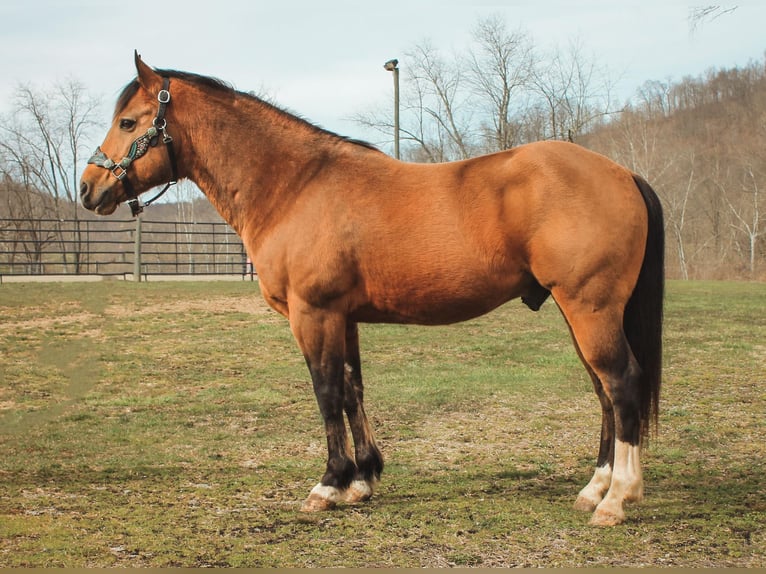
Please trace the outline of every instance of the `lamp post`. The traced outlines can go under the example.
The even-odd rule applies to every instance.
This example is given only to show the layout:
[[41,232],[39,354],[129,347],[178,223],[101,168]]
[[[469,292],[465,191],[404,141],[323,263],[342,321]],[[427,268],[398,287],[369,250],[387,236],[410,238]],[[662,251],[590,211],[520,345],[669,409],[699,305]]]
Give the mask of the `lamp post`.
[[393,73],[394,85],[394,155],[396,159],[400,159],[399,142],[399,76],[398,59],[391,59],[384,64],[384,69]]

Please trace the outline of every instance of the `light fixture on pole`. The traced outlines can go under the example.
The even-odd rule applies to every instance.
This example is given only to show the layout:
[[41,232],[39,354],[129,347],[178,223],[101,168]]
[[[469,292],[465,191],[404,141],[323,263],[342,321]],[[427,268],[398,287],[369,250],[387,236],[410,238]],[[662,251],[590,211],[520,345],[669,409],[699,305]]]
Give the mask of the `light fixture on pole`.
[[400,159],[399,144],[399,76],[398,59],[391,59],[384,64],[384,69],[393,72],[394,84],[394,155],[396,159]]

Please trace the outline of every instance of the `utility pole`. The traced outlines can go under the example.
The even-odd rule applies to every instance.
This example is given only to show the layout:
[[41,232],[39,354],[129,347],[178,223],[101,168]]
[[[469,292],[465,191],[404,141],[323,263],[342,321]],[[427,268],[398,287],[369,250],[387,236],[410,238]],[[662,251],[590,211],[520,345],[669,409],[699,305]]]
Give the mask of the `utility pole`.
[[399,140],[399,76],[398,59],[391,59],[384,64],[384,69],[393,73],[394,85],[394,155],[396,159],[400,159]]

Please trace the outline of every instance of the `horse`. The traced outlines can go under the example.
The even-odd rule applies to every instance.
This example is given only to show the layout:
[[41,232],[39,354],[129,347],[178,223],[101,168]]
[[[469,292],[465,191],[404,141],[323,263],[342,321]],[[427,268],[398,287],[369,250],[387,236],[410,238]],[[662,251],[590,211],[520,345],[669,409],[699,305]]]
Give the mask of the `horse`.
[[400,162],[367,143],[339,136],[215,78],[169,69],[153,69],[134,53],[136,76],[119,95],[110,130],[82,173],[79,192],[83,207],[108,216],[124,201],[140,212],[140,193],[185,177],[195,183],[241,238],[258,273],[262,297],[287,320],[307,364],[326,434],[328,456],[324,474],[300,507],[305,512],[327,511],[341,502],[356,504],[371,498],[383,471],[383,458],[364,408],[358,323],[445,325],[478,317],[519,296],[534,311],[550,296],[565,319],[576,351],[593,383],[602,411],[600,440],[594,475],[577,496],[574,508],[591,513],[590,524],[610,526],[626,521],[623,504],[643,499],[643,481],[640,455],[650,431],[656,428],[661,383],[664,280],[664,231],[662,206],[648,182],[606,157],[569,142],[542,141],[467,160],[435,164]]

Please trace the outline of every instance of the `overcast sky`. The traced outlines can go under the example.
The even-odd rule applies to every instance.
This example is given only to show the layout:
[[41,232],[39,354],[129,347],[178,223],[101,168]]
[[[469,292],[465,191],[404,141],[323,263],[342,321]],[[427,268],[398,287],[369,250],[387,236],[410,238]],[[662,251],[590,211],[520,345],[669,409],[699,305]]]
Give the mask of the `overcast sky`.
[[712,67],[744,66],[752,59],[761,59],[766,49],[766,1],[746,0],[718,4],[724,9],[737,8],[703,24],[693,33],[688,20],[690,7],[713,4],[712,0],[694,3],[671,0],[556,0],[309,0],[136,0],[113,2],[106,0],[1,0],[0,11],[0,111],[7,111],[14,88],[22,82],[45,88],[71,76],[105,101],[104,121],[109,118],[116,94],[134,76],[133,49],[138,49],[146,62],[155,67],[172,68],[220,77],[241,90],[265,92],[279,104],[328,129],[354,137],[366,137],[350,117],[378,102],[385,103],[392,90],[392,76],[381,67],[387,59],[398,57],[404,80],[407,63],[403,53],[425,39],[446,52],[457,51],[468,44],[472,29],[480,17],[496,14],[504,18],[510,29],[524,28],[541,47],[565,44],[578,37],[596,62],[608,67],[618,80],[619,95],[629,96],[646,80],[680,79],[685,75],[697,75]]

